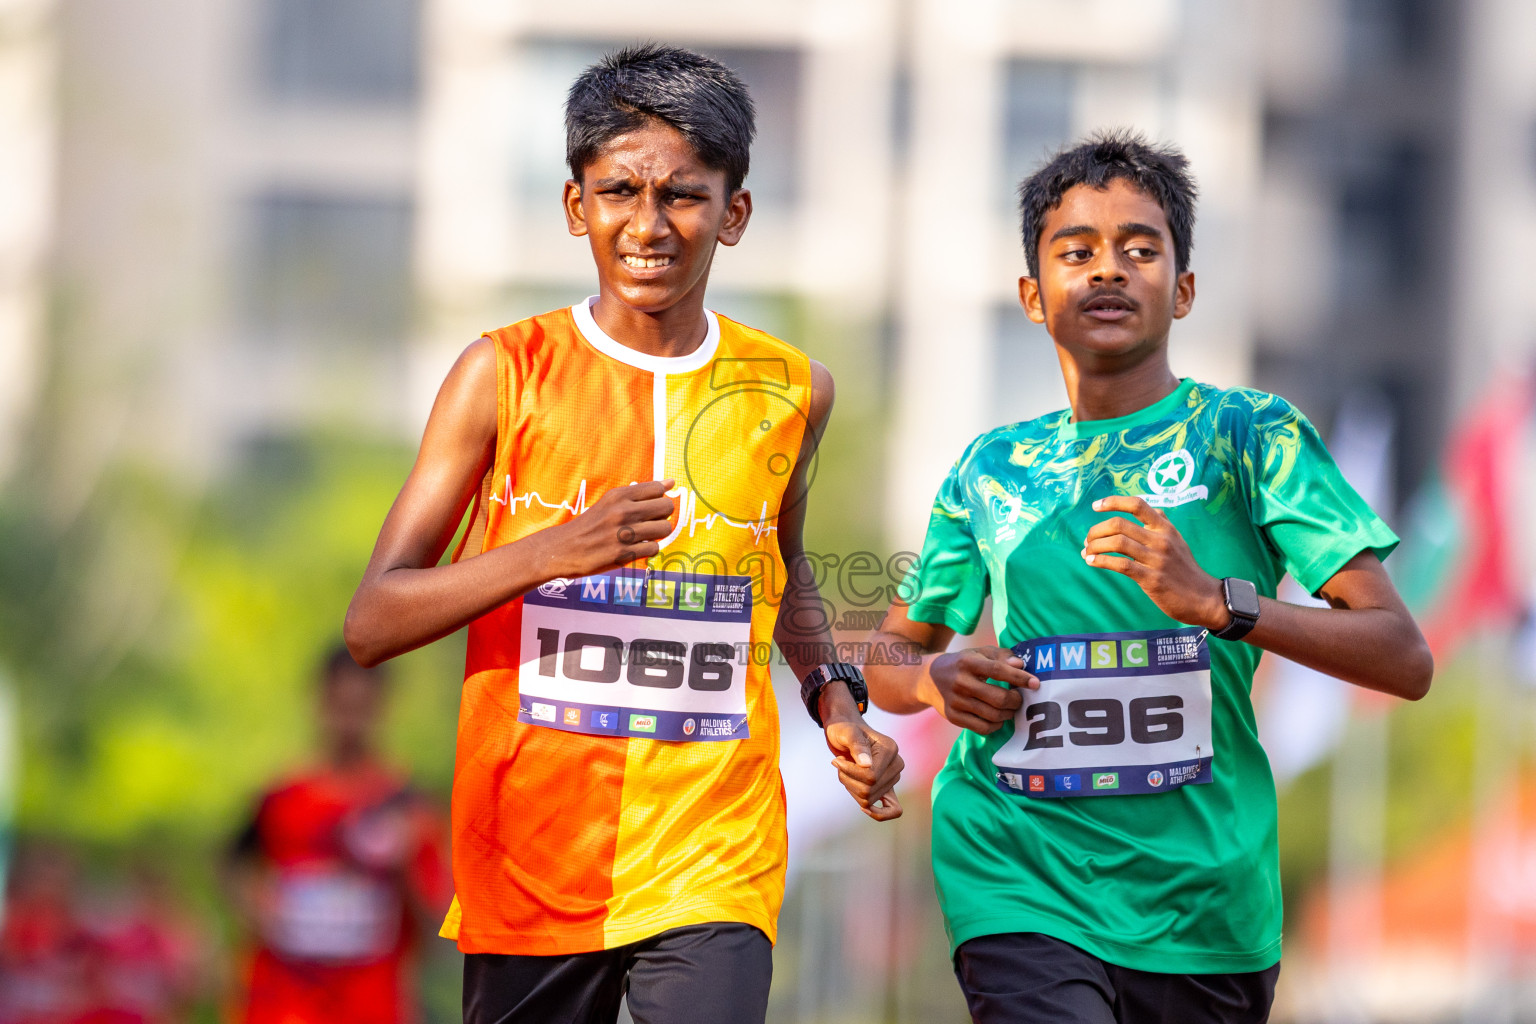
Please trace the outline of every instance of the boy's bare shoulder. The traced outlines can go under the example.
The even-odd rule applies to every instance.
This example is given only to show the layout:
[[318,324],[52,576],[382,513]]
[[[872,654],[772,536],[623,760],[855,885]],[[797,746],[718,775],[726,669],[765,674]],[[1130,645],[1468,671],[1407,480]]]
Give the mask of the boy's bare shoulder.
[[449,370],[439,390],[429,417],[423,450],[441,438],[450,437],[461,443],[472,440],[478,444],[482,437],[495,437],[498,412],[498,391],[496,342],[488,335],[483,335],[464,348]]
[[824,422],[831,409],[835,399],[835,382],[832,374],[826,366],[817,360],[809,359],[811,386],[810,412],[809,417],[811,423],[818,425]]
[[488,333],[473,341],[460,353],[445,379],[444,390],[456,382],[472,385],[489,383],[494,393],[497,357],[495,341]]

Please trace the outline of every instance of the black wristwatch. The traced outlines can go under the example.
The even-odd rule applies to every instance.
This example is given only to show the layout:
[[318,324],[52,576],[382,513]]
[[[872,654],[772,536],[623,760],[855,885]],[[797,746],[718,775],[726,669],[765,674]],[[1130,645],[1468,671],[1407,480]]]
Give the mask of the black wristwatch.
[[822,689],[829,683],[840,680],[845,682],[858,707],[861,714],[868,710],[868,689],[862,673],[857,666],[846,663],[825,663],[811,670],[803,679],[801,685],[801,697],[811,718],[819,728],[825,728],[819,709],[819,697]]
[[1220,631],[1212,631],[1211,635],[1223,640],[1236,641],[1247,635],[1258,622],[1260,611],[1256,587],[1251,581],[1232,577],[1222,579],[1225,604],[1231,616],[1231,622]]

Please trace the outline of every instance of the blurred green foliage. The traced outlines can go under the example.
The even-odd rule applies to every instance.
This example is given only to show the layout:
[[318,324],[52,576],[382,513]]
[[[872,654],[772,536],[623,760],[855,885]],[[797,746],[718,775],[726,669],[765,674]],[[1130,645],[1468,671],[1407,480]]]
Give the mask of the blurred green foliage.
[[[1418,703],[1394,701],[1378,713],[1388,715],[1388,791],[1383,852],[1387,872],[1408,860],[1438,837],[1466,822],[1472,814],[1476,771],[1474,755],[1480,718],[1507,721],[1512,710],[1529,708],[1530,694],[1506,690],[1505,685],[1479,685],[1477,657],[1467,655],[1438,670],[1430,695]],[[1327,880],[1330,851],[1330,819],[1336,758],[1328,758],[1300,776],[1279,792],[1280,852],[1287,929],[1300,923],[1299,909],[1317,885]],[[1531,744],[1523,737],[1508,737],[1502,755],[1517,761]],[[1340,743],[1348,745],[1360,726],[1357,719]]]
[[[226,910],[214,876],[220,851],[251,810],[258,792],[311,759],[316,666],[340,636],[342,619],[382,520],[410,465],[412,450],[402,444],[337,434],[268,439],[249,445],[202,494],[144,468],[114,467],[98,481],[85,505],[64,516],[40,497],[50,490],[24,480],[0,494],[0,664],[9,668],[17,692],[21,763],[16,826],[20,834],[49,836],[84,856],[88,874],[110,886],[130,856],[151,859],[209,926]],[[452,637],[392,662],[394,685],[385,751],[446,806],[451,780],[463,641]],[[432,942],[421,982],[426,1020],[457,1019],[459,961],[450,943]],[[211,978],[196,1019],[217,1020],[222,983]]]
[[[340,634],[342,618],[382,519],[409,467],[411,452],[399,444],[330,435],[266,440],[248,447],[204,494],[190,493],[168,478],[139,469],[116,468],[101,480],[86,506],[61,523],[14,487],[0,501],[0,655],[15,676],[22,722],[22,758],[17,826],[99,848],[120,848],[154,840],[195,847],[218,843],[239,822],[257,791],[310,756],[314,666]],[[446,795],[451,776],[461,648],[450,640],[398,660],[388,750],[430,788]]]
[[807,509],[805,544],[809,552],[844,556],[860,550],[889,555],[884,545],[887,450],[887,428],[891,413],[889,397],[883,386],[879,333],[872,324],[839,319],[832,310],[817,309],[802,303],[787,303],[794,312],[789,339],[828,367],[835,379],[836,400],[818,454]]

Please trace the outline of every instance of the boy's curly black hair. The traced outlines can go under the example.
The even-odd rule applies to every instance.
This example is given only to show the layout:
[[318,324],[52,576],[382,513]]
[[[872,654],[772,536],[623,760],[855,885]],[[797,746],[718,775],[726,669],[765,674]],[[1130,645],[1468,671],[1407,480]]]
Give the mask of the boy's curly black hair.
[[1101,190],[1115,179],[1124,179],[1138,187],[1162,207],[1172,235],[1177,271],[1182,273],[1189,268],[1197,189],[1185,156],[1173,146],[1154,146],[1139,134],[1128,129],[1097,132],[1084,141],[1063,149],[1021,182],[1018,191],[1023,243],[1030,277],[1039,277],[1038,246],[1045,218],[1071,188],[1080,184]]

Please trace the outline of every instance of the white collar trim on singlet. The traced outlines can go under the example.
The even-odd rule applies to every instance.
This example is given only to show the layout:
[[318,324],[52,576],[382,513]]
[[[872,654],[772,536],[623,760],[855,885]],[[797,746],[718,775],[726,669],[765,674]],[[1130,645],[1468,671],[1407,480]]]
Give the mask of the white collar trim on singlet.
[[[591,310],[599,298],[595,295],[570,307],[579,332],[595,348],[614,359],[653,374],[653,455],[652,480],[667,479],[667,438],[668,424],[667,375],[688,373],[702,368],[714,358],[719,345],[720,333],[718,318],[714,312],[706,309],[707,331],[705,339],[695,351],[684,356],[668,357],[649,355],[623,345],[609,337],[597,324]],[[663,548],[676,539],[684,526],[685,516],[679,515],[678,522],[671,534],[660,542]],[[686,501],[688,497],[674,490],[680,501]]]
[[599,327],[592,313],[592,308],[600,296],[594,295],[570,308],[578,329],[587,341],[604,354],[636,368],[660,375],[687,373],[702,368],[713,358],[718,348],[720,333],[718,317],[712,310],[704,309],[707,325],[706,337],[696,350],[686,355],[670,357],[652,355],[635,350],[612,339]]

